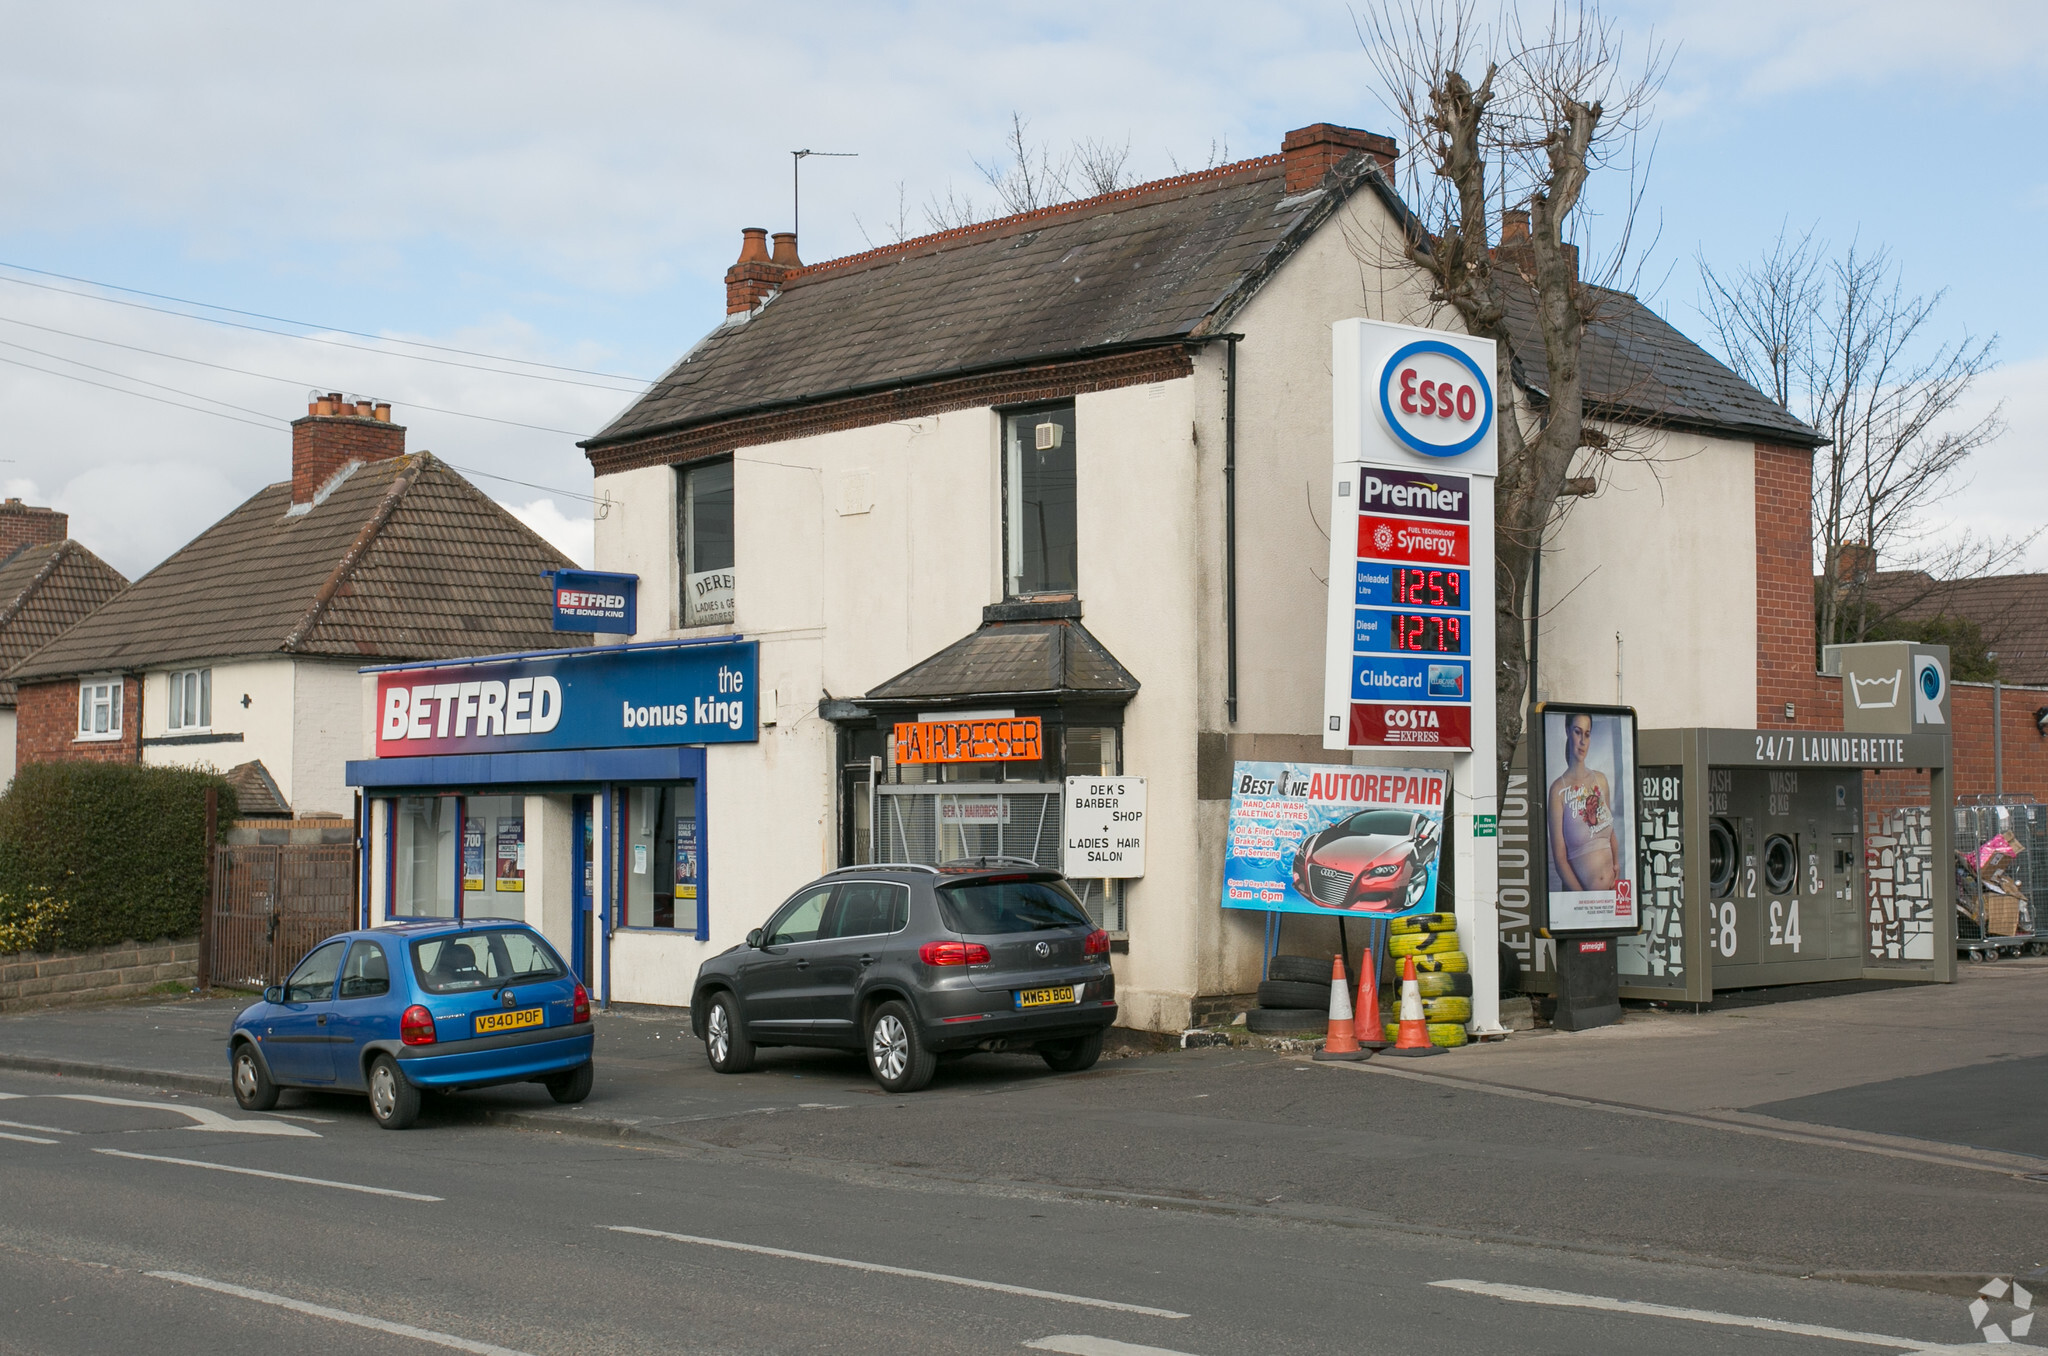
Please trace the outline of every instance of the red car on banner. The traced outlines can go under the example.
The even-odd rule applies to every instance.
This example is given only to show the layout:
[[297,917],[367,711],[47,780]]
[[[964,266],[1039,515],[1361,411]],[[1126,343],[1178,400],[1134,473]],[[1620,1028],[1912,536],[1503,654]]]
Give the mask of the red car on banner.
[[1295,888],[1304,896],[1330,909],[1392,914],[1405,911],[1420,901],[1428,885],[1428,868],[1440,849],[1439,822],[1423,813],[1397,809],[1370,809],[1348,816],[1306,839],[1296,855],[1293,871]]

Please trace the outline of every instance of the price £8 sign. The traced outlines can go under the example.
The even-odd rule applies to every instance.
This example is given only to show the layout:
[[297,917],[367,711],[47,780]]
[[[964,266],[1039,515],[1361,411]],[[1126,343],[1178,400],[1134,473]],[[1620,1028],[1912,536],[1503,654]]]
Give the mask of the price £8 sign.
[[1488,432],[1495,414],[1491,379],[1475,361],[1460,349],[1442,341],[1424,339],[1401,346],[1386,361],[1379,376],[1379,407],[1387,428],[1404,446],[1427,457],[1456,457],[1474,448]]

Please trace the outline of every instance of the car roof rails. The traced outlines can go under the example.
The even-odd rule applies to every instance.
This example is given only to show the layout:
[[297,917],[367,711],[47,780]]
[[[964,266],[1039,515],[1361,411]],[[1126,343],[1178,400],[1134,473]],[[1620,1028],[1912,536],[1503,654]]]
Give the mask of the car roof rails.
[[999,855],[982,855],[951,859],[941,864],[942,869],[974,869],[1012,867],[1020,867],[1038,871],[1057,872],[1057,868],[1045,866],[1032,859]]
[[935,874],[939,873],[939,867],[926,863],[900,862],[880,862],[845,866],[825,873],[826,877],[856,872],[893,871],[917,871]]

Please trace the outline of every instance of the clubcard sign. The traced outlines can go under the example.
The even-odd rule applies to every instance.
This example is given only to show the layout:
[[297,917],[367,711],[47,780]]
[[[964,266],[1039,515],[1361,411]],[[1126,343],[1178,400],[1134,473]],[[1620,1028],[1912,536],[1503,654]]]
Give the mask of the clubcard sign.
[[1448,777],[1442,769],[1355,768],[1335,765],[1240,762],[1233,768],[1224,871],[1222,907],[1277,912],[1389,918],[1434,909]]
[[563,651],[526,658],[390,670],[377,674],[377,754],[379,758],[756,741],[758,737],[756,697],[757,645],[750,640],[704,645]]
[[1492,343],[1412,327],[1351,320],[1334,329],[1336,461],[1333,479],[1324,748],[1474,749],[1474,677],[1491,673],[1491,478],[1497,462]]

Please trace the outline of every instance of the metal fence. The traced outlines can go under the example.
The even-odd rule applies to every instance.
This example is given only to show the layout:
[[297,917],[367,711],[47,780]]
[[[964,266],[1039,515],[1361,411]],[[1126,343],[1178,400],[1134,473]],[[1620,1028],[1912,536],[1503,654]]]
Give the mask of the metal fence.
[[212,902],[206,917],[201,983],[258,989],[277,983],[324,937],[355,927],[358,915],[356,861],[354,845],[225,845],[216,848]]

